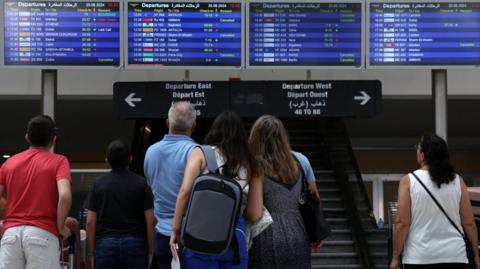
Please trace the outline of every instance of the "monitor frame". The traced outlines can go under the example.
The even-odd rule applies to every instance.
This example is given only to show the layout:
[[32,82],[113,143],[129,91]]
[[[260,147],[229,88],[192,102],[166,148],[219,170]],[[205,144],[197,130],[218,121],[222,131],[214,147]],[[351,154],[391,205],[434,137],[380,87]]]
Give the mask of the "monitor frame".
[[366,52],[365,56],[366,66],[367,69],[416,69],[420,70],[441,69],[476,69],[480,68],[480,64],[478,65],[413,65],[409,64],[399,65],[372,65],[370,62],[370,4],[373,3],[438,3],[480,3],[480,0],[463,0],[459,1],[445,0],[429,0],[425,1],[419,0],[398,0],[394,1],[386,0],[367,0],[366,3],[366,24],[365,22],[366,34],[365,40],[366,46]]
[[[20,2],[20,0],[4,0],[0,2],[0,11],[3,17],[0,21],[0,25],[2,32],[0,35],[0,51],[1,55],[0,60],[0,67],[8,69],[77,69],[100,69],[117,70],[122,69],[124,64],[123,54],[123,40],[124,38],[122,29],[123,25],[123,8],[124,0],[55,0],[54,2],[70,2],[93,3],[105,3],[114,2],[119,3],[119,36],[120,34],[119,43],[119,64],[117,65],[48,65],[9,65],[5,64],[5,30],[4,26],[5,18],[5,6],[7,1],[12,2]],[[30,2],[52,2],[51,0],[27,0]]]
[[[365,5],[363,0],[339,0],[338,2],[331,0],[302,0],[297,2],[292,0],[246,0],[245,25],[246,31],[245,40],[246,54],[245,52],[246,62],[246,69],[267,69],[271,70],[284,69],[297,69],[301,70],[326,69],[352,69],[356,70],[365,68],[365,20]],[[360,66],[350,65],[345,65],[343,66],[337,65],[278,65],[274,64],[270,65],[252,65],[250,62],[250,29],[249,25],[250,21],[250,3],[315,3],[326,4],[330,3],[335,4],[347,4],[356,3],[361,5],[361,31],[360,35],[361,37],[360,62]]]
[[[126,0],[124,7],[124,47],[124,69],[129,70],[179,70],[239,70],[245,68],[245,18],[245,0],[199,0],[195,1],[183,0],[171,0],[167,1],[151,0],[146,0],[142,1],[138,0]],[[129,47],[128,46],[128,20],[129,22],[128,11],[129,3],[133,2],[158,3],[230,3],[238,3],[242,6],[240,7],[241,17],[241,26],[240,41],[241,45],[240,54],[240,66],[229,65],[217,66],[191,65],[166,65],[154,64],[150,65],[134,64],[129,64],[128,51]]]

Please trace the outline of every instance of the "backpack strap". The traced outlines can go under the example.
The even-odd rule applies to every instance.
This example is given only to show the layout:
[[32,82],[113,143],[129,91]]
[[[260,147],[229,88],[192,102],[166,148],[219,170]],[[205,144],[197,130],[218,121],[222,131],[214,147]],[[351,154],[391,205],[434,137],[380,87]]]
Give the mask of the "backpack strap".
[[209,145],[200,145],[199,147],[202,151],[205,157],[205,159],[207,163],[207,168],[210,173],[218,173],[219,169],[216,158],[214,149]]
[[233,250],[233,254],[232,263],[235,265],[239,265],[241,262],[239,247],[239,245],[237,237],[235,232],[234,232],[231,243],[231,246]]

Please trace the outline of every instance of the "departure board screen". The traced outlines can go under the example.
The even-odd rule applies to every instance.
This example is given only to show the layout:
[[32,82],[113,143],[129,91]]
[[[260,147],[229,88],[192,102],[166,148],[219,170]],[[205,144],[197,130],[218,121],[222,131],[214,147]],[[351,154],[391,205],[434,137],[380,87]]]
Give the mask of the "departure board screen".
[[185,67],[189,66],[206,67],[233,67],[238,68],[242,66],[242,6],[240,2],[128,2],[128,67],[135,67],[161,66],[170,67]]
[[480,2],[386,2],[382,3],[372,2],[369,6],[369,66],[471,66],[480,64]]
[[17,1],[5,0],[4,5],[4,66],[98,66],[119,67],[121,63],[120,20],[120,2],[107,1],[103,2],[61,1]]
[[248,36],[249,42],[249,66],[303,66],[307,67],[326,66],[360,67],[362,63],[362,3],[345,3],[339,2],[335,3],[297,2],[255,2],[249,4],[249,32]]

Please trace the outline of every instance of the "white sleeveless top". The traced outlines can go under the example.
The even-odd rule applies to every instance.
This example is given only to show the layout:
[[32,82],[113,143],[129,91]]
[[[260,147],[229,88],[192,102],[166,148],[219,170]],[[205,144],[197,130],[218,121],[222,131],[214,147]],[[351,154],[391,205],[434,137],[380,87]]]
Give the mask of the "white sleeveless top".
[[[403,255],[403,264],[424,264],[447,263],[468,263],[465,250],[465,244],[461,236],[444,215],[426,191],[413,175],[409,173],[410,185],[411,211],[411,224],[408,236],[405,245]],[[428,171],[418,169],[415,173],[442,206],[448,215],[463,232],[460,216],[460,209],[461,191],[460,178],[457,174],[453,181],[448,184],[442,184],[440,189],[431,179]]]

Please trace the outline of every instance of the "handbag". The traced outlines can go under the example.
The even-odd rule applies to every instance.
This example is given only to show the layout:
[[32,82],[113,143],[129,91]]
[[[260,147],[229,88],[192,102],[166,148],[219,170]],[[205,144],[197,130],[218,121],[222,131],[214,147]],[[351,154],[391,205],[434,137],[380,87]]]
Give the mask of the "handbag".
[[324,217],[322,207],[320,201],[315,194],[309,189],[304,170],[297,159],[301,173],[301,177],[302,183],[301,193],[298,201],[299,203],[299,209],[304,222],[305,228],[308,236],[311,243],[315,243],[319,242],[323,240],[330,235],[331,231],[330,225],[326,221]]
[[462,237],[464,241],[468,262],[468,268],[473,268],[475,267],[474,254],[471,242],[466,235],[466,234],[462,233],[461,231],[453,221],[448,215],[440,204],[429,190],[414,172],[412,172],[413,175],[416,179],[422,186],[430,196],[435,203],[452,225],[458,232]]

